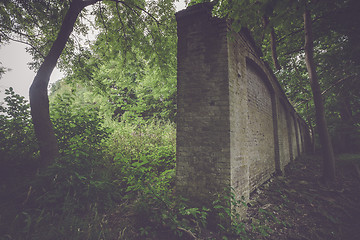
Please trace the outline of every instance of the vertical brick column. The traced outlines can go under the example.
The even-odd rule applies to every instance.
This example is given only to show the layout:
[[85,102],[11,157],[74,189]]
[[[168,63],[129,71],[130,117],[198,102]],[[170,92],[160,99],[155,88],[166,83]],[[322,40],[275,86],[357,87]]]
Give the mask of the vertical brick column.
[[179,194],[190,199],[192,204],[196,206],[205,205],[209,206],[216,195],[223,192],[226,187],[230,186],[230,134],[229,101],[228,60],[227,35],[227,21],[211,17],[211,4],[201,4],[186,9],[177,13],[176,17],[178,25],[178,63],[177,108],[177,142],[176,189]]

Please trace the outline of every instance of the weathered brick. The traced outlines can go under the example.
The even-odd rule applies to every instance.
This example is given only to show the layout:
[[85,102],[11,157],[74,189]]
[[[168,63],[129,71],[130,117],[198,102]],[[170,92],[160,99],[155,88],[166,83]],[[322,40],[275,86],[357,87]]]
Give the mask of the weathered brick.
[[234,33],[229,30],[229,23],[224,19],[219,19],[211,16],[211,4],[199,4],[177,13],[178,31],[178,49],[177,142],[176,189],[178,193],[189,199],[194,206],[210,205],[216,195],[223,193],[227,187],[232,187],[239,198],[243,195],[246,199],[254,189],[267,180],[276,172],[280,173],[288,163],[304,151],[308,132],[305,122],[297,115],[267,64],[262,61],[252,39],[246,31]]

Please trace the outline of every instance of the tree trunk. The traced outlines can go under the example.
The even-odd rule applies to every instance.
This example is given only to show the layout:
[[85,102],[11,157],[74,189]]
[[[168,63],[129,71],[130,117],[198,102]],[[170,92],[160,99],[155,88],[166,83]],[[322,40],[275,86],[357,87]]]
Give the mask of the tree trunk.
[[[315,152],[315,139],[314,135],[315,137],[314,129],[312,125],[311,118],[309,114],[307,114],[307,118],[306,120],[308,125],[310,129],[310,142],[308,142],[308,145],[309,149],[308,149],[311,154]],[[309,107],[309,103],[307,101],[306,106],[306,111],[308,112],[310,111]]]
[[304,12],[305,45],[305,57],[306,65],[308,72],[313,95],[314,103],[315,107],[317,128],[318,128],[321,146],[322,146],[323,160],[323,177],[325,181],[335,181],[335,159],[331,142],[327,127],[325,116],[325,111],[324,104],[318,79],[315,66],[313,54],[313,46],[312,25],[310,11],[306,8]]
[[43,168],[51,164],[59,154],[58,146],[52,123],[50,119],[49,110],[49,102],[47,89],[51,73],[55,67],[59,57],[65,46],[72,31],[78,15],[85,6],[84,2],[77,0],[72,1],[63,21],[59,33],[50,50],[47,56],[46,56],[37,73],[30,88],[29,92],[32,120],[33,120],[34,128],[40,149],[40,168]]
[[[276,36],[274,28],[271,25],[270,40],[271,44],[271,48],[272,58],[274,66],[277,70],[280,70],[281,68],[280,63],[279,65],[278,59],[276,45]],[[269,23],[269,18],[265,16],[263,16],[263,18],[264,32],[267,27]]]

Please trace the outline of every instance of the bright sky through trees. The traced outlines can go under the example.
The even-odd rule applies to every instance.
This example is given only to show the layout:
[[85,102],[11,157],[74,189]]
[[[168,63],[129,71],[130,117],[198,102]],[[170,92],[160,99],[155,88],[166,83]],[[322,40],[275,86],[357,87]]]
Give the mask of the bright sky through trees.
[[[35,72],[29,69],[27,63],[32,61],[30,54],[26,52],[25,48],[25,44],[13,42],[0,48],[0,61],[4,67],[10,69],[10,71],[7,71],[0,80],[0,102],[2,102],[5,95],[5,89],[8,89],[9,87],[13,87],[14,91],[19,94],[23,96],[28,100],[29,98],[29,88],[35,76]],[[57,69],[55,69],[51,77],[50,82],[53,83],[63,77],[63,74]]]
[[[5,89],[8,89],[9,87],[13,87],[14,91],[19,94],[23,96],[28,100],[29,98],[29,88],[35,76],[35,72],[29,69],[28,64],[32,59],[29,53],[25,51],[26,45],[21,43],[11,42],[9,45],[0,46],[0,63],[2,63],[2,66],[6,68],[11,70],[5,73],[0,80],[0,103],[3,102],[5,95]],[[62,78],[64,76],[56,67],[51,76],[49,87],[53,83]],[[177,12],[185,8],[185,0],[180,0],[176,4]]]

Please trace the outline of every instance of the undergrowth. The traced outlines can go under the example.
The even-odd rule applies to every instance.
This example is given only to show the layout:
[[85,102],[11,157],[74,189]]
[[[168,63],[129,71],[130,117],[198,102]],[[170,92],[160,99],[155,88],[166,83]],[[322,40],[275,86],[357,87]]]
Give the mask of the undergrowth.
[[[0,199],[0,239],[249,239],[268,238],[281,229],[291,228],[295,223],[287,220],[279,213],[290,212],[294,214],[300,214],[304,207],[303,200],[312,207],[320,200],[333,201],[332,197],[325,198],[309,191],[315,191],[315,186],[295,190],[292,182],[284,177],[276,177],[271,191],[264,190],[277,201],[276,204],[260,204],[254,209],[254,202],[246,202],[244,198],[238,198],[232,189],[225,190],[228,194],[219,196],[210,207],[191,207],[187,200],[175,194],[175,185],[176,135],[174,123],[137,119],[130,122],[116,122],[102,117],[96,104],[87,104],[76,102],[70,93],[59,95],[53,99],[50,109],[53,123],[60,149],[60,156],[55,163],[42,172],[37,171],[39,154],[27,102],[10,88],[6,93],[6,105],[0,107]],[[343,155],[338,157],[340,165],[359,165],[359,155]],[[318,214],[337,224],[339,218],[319,207]],[[209,230],[209,221],[215,215],[219,223]],[[307,181],[301,180],[294,182],[299,186],[311,186]],[[302,171],[302,166],[295,166],[294,171]],[[252,214],[243,218],[245,210]]]
[[[93,104],[82,104],[76,101],[70,92],[54,97],[50,107],[52,119],[60,150],[60,156],[55,163],[42,172],[37,172],[39,152],[33,130],[28,103],[11,89],[6,92],[6,105],[0,107],[1,135],[1,155],[0,168],[2,172],[0,194],[1,199],[0,224],[0,239],[124,239],[152,237],[167,235],[180,237],[205,226],[208,209],[191,208],[186,205],[186,200],[175,196],[173,192],[175,169],[175,127],[173,123],[154,121],[113,122],[101,118],[97,106]],[[111,219],[120,206],[131,211],[131,224],[123,229],[122,224],[114,225]]]

